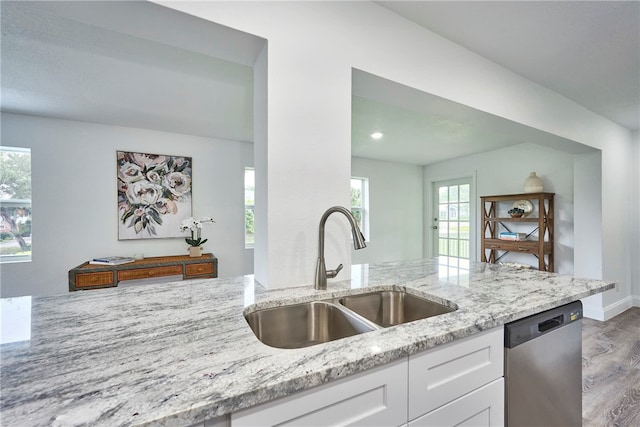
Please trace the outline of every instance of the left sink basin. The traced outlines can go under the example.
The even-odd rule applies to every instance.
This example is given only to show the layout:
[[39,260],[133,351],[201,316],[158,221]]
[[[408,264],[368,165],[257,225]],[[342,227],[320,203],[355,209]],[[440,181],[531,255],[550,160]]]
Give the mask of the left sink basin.
[[377,327],[332,303],[323,301],[314,301],[292,305],[258,310],[244,316],[257,338],[265,344],[272,347],[287,349],[302,348],[343,338],[379,329]]

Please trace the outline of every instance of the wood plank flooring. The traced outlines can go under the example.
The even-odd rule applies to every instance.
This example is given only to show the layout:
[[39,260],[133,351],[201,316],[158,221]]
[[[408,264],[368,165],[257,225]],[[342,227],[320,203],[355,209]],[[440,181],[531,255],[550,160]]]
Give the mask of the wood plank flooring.
[[583,319],[583,333],[582,370],[583,380],[582,394],[583,400],[583,427],[640,427],[640,308],[634,307],[605,322],[601,322],[589,319]]

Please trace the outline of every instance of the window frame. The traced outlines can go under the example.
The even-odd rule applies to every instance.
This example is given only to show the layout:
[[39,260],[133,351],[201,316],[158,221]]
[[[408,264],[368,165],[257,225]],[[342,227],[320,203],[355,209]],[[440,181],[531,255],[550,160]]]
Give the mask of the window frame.
[[[353,190],[353,181],[359,181],[361,184],[361,196],[362,206],[355,206],[351,203],[350,209],[352,213],[356,212],[360,212],[361,224],[359,224],[361,231],[365,238],[365,241],[370,242],[370,221],[369,198],[369,179],[365,177],[351,176],[350,187]],[[357,215],[354,215],[357,220]]]
[[[30,212],[29,215],[29,219],[31,222],[31,228],[33,223],[32,218],[33,213],[32,208],[32,199],[16,199],[12,198],[8,199],[1,198],[0,194],[0,207],[19,208],[28,208]],[[0,264],[3,264],[19,262],[31,262],[33,258],[33,244],[31,239],[30,245],[31,247],[28,254],[22,254],[18,255],[10,254],[4,254],[0,253]],[[19,153],[28,154],[29,158],[29,171],[30,175],[29,180],[31,181],[32,172],[31,167],[31,148],[22,147],[2,146],[0,149],[0,155],[4,155],[6,153]]]
[[[255,167],[245,167],[244,170],[243,180],[244,184],[244,212],[245,216],[244,227],[244,239],[245,249],[253,249],[255,246],[255,228],[253,234],[254,238],[254,242],[248,242],[247,235],[248,237],[247,228],[247,213],[249,210],[253,212],[254,216],[254,228],[255,226]],[[250,170],[253,174],[254,179],[253,184],[253,192],[254,190],[253,199],[253,204],[247,204],[247,174]]]

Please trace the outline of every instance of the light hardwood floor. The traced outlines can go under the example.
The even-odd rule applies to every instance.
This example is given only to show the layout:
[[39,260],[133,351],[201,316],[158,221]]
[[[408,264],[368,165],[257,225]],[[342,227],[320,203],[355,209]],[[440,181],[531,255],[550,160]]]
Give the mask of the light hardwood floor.
[[582,391],[583,403],[583,427],[640,427],[640,308],[634,307],[605,322],[583,319],[583,349],[582,353],[583,385]]

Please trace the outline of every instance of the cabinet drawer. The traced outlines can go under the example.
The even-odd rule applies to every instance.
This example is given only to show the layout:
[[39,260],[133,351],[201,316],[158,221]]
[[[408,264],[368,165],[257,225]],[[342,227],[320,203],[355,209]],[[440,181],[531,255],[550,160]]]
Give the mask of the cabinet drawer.
[[410,422],[408,427],[452,426],[465,425],[483,427],[500,426],[504,426],[504,380],[500,378],[449,403],[429,413]]
[[503,327],[498,327],[465,339],[456,341],[409,357],[409,421],[454,400],[465,393],[474,390],[503,376],[503,360],[504,356],[503,341]]
[[254,426],[328,426],[336,425],[345,426],[349,425],[372,426],[397,426],[406,424],[407,380],[407,359],[403,358],[388,364],[307,390],[231,414],[231,427]]
[[199,276],[208,274],[211,275],[214,273],[214,267],[213,263],[202,263],[200,264],[190,264],[186,265],[186,271],[185,276]]
[[128,270],[118,271],[118,281],[136,279],[140,279],[154,277],[160,277],[174,275],[182,275],[182,266],[178,265],[174,266],[166,266],[147,268],[142,269]]
[[81,287],[104,286],[105,285],[114,285],[114,272],[97,272],[95,273],[85,273],[77,274],[75,278],[75,286],[80,288]]

